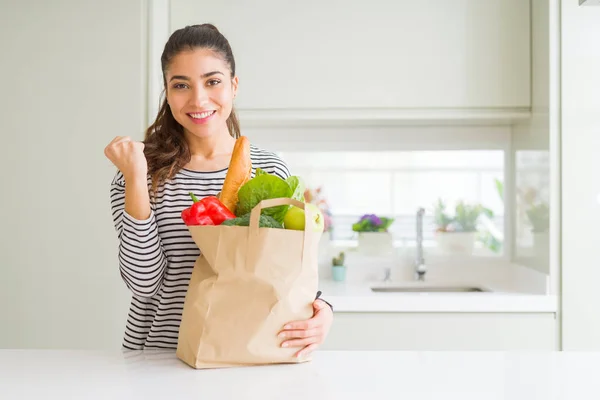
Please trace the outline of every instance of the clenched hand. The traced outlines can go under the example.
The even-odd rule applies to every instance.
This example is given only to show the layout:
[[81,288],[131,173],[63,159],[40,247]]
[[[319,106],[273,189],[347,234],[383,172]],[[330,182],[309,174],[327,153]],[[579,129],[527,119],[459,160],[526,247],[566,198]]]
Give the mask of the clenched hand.
[[147,162],[144,153],[144,143],[134,141],[129,137],[125,137],[117,136],[108,144],[104,151],[105,156],[119,169],[124,176],[126,181],[133,179],[141,179],[145,181],[148,169]]

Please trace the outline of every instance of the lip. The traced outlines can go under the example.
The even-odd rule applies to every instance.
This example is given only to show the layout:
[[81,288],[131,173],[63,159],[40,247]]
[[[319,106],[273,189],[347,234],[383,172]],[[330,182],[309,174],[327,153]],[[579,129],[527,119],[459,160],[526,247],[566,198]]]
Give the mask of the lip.
[[[206,123],[216,115],[216,110],[212,110],[213,112],[212,114],[204,118],[195,118],[190,115],[192,113],[187,113],[187,115],[191,120],[193,123],[198,124],[204,124]],[[196,114],[195,112],[192,114]],[[202,111],[205,112],[207,111]]]

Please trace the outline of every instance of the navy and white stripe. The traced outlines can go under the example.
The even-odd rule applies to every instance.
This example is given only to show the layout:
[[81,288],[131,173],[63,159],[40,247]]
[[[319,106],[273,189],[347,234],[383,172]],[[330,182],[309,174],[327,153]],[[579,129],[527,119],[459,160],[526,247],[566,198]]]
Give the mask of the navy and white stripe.
[[[123,280],[132,293],[132,297],[123,340],[123,348],[135,350],[149,348],[176,348],[179,328],[187,289],[194,264],[200,253],[181,217],[182,210],[190,205],[190,190],[199,198],[216,195],[220,192],[228,169],[203,173],[182,168],[174,178],[160,187],[155,199],[151,204],[151,213],[148,219],[142,220],[135,219],[124,211],[125,195],[125,182],[122,174],[118,171],[111,185],[110,196],[113,220],[119,241],[118,256],[120,273]],[[252,176],[257,167],[285,179],[290,176],[289,169],[283,160],[275,154],[251,145]]]

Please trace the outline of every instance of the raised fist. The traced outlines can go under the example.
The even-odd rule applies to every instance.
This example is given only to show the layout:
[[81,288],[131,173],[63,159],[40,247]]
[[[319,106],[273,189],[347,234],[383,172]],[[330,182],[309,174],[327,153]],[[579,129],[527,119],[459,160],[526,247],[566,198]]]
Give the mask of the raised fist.
[[121,172],[124,176],[126,181],[129,179],[139,179],[146,180],[148,168],[146,159],[143,151],[144,147],[144,143],[134,141],[129,137],[125,137],[117,136],[108,144],[104,151],[106,156]]

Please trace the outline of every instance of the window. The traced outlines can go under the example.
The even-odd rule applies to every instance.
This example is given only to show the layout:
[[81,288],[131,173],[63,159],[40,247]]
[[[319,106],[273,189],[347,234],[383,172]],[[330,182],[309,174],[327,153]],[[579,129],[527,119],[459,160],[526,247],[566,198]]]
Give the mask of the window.
[[480,204],[493,212],[493,218],[481,217],[479,228],[479,248],[488,248],[492,254],[501,254],[501,247],[491,251],[488,241],[491,234],[497,241],[502,242],[504,226],[504,206],[501,193],[504,171],[504,152],[500,150],[463,150],[459,151],[396,151],[382,152],[378,151],[352,152],[347,151],[329,152],[286,152],[281,154],[290,167],[292,174],[302,176],[309,189],[321,188],[321,194],[327,201],[332,218],[331,239],[339,241],[354,240],[356,236],[352,229],[352,224],[365,214],[375,214],[396,219],[390,228],[396,242],[413,243],[416,235],[416,212],[420,206],[426,209],[423,231],[426,246],[435,246],[434,234],[436,227],[434,220],[434,204],[441,198],[447,205],[448,212],[452,214],[455,206],[461,200],[469,204]]

